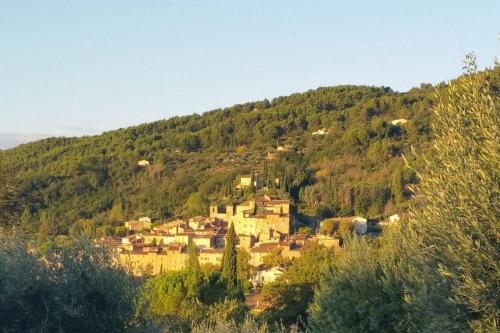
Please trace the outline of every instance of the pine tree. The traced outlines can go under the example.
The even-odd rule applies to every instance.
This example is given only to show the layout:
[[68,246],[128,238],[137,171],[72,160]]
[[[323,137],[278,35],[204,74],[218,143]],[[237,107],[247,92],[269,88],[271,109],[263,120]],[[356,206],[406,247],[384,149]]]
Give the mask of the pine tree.
[[222,266],[221,277],[226,281],[227,290],[230,295],[236,295],[238,291],[237,264],[236,236],[236,232],[232,223],[227,234],[223,256],[222,261]]

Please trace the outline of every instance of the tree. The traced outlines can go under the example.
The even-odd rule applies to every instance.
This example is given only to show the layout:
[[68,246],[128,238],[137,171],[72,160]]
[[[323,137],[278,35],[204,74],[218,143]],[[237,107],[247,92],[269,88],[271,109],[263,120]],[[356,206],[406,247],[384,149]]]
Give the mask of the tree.
[[79,220],[74,222],[70,228],[69,233],[70,237],[77,238],[81,236],[81,235],[85,235],[86,237],[93,238],[95,235],[95,226],[92,220],[86,219],[82,220]]
[[28,249],[25,244],[26,236],[15,231],[7,233],[0,229],[0,303],[0,330],[9,332],[52,331],[77,332],[103,331],[110,332],[123,332],[129,325],[133,312],[133,299],[136,289],[135,282],[116,262],[111,252],[106,249],[95,247],[88,239],[80,238],[54,253],[50,252],[42,258],[36,250]]
[[393,273],[393,268],[396,264],[394,258],[393,239],[384,234],[384,239],[379,243],[373,244],[364,239],[347,238],[348,246],[336,256],[332,267],[321,281],[309,310],[309,327],[312,332],[406,332],[413,331],[401,324],[405,321],[404,300],[404,290],[401,283]]
[[282,256],[282,253],[283,249],[279,247],[276,247],[271,250],[267,255],[262,258],[263,264],[266,268],[278,267],[285,268],[289,267],[291,264],[291,260]]
[[264,298],[272,304],[271,308],[266,311],[264,316],[270,321],[282,322],[286,324],[293,324],[300,320],[305,322],[307,315],[307,310],[314,295],[314,289],[319,285],[321,278],[330,267],[334,256],[333,250],[317,244],[313,244],[304,250],[301,256],[295,259],[293,262],[278,280],[264,286],[263,291]]
[[16,185],[13,180],[14,176],[12,172],[2,163],[0,163],[0,226],[7,226],[13,224],[15,218],[20,212],[21,208],[19,198],[19,192]]
[[249,281],[251,277],[252,268],[249,262],[251,258],[249,253],[243,248],[237,248],[237,276],[243,290],[246,291],[250,288],[250,283]]
[[125,221],[125,216],[123,206],[121,202],[118,202],[114,204],[112,208],[109,212],[109,220],[113,222],[117,222],[121,223]]
[[500,194],[498,183],[500,169],[498,151],[498,144],[500,119],[496,107],[498,99],[492,96],[486,79],[490,72],[477,73],[473,64],[463,76],[445,88],[438,89],[433,128],[435,141],[427,156],[419,157],[424,167],[419,174],[420,184],[413,187],[416,204],[411,206],[409,221],[384,230],[384,236],[374,244],[361,240],[350,240],[315,295],[315,300],[310,309],[310,327],[312,331],[325,332],[381,331],[388,332],[462,332],[466,331],[491,332],[498,330],[500,316],[498,303],[500,266],[498,221],[500,217],[498,205]]
[[192,240],[188,246],[188,256],[186,268],[190,275],[188,281],[188,291],[187,296],[190,297],[196,297],[196,298],[200,297],[200,293],[202,286],[203,281],[202,280],[202,275],[199,262],[198,257],[196,246]]
[[185,214],[188,216],[199,215],[203,215],[207,213],[209,209],[209,205],[210,203],[208,199],[202,194],[198,192],[195,192],[190,194],[186,202],[185,207]]
[[435,139],[431,155],[422,157],[425,168],[420,176],[421,182],[415,189],[417,195],[425,200],[425,205],[412,207],[409,222],[404,232],[405,250],[411,254],[410,263],[423,273],[421,283],[414,283],[415,311],[427,319],[427,323],[435,323],[447,318],[450,327],[460,330],[493,331],[500,329],[499,283],[500,269],[499,239],[500,202],[500,162],[498,146],[500,135],[500,115],[497,108],[499,102],[498,97],[491,96],[487,77],[491,72],[477,72],[474,56],[468,55],[465,74],[445,90],[438,91],[432,127]]
[[180,332],[185,331],[191,321],[197,321],[198,317],[202,315],[202,305],[195,297],[188,297],[191,279],[191,274],[187,269],[182,271],[168,272],[148,280],[142,285],[136,298],[135,321],[138,326],[154,326],[150,329],[158,332],[162,327],[169,331]]
[[236,296],[239,291],[239,286],[237,272],[237,262],[236,239],[236,235],[233,223],[231,225],[227,233],[223,255],[222,259],[221,276],[226,283],[228,292],[231,295]]

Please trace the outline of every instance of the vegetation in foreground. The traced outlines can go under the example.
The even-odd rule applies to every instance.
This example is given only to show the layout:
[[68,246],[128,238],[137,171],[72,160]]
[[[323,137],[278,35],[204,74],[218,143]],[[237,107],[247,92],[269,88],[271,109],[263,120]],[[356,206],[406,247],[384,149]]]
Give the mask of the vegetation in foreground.
[[489,93],[489,87],[484,75],[476,70],[473,57],[469,56],[466,74],[436,96],[437,100],[433,130],[435,136],[432,159],[422,155],[425,167],[422,172],[420,184],[414,188],[414,195],[424,199],[423,205],[411,206],[410,221],[389,232],[375,246],[364,240],[352,241],[338,259],[317,293],[310,311],[310,330],[317,332],[359,332],[364,331],[385,332],[493,332],[499,329],[500,320],[499,201],[500,197],[499,182],[500,170],[498,144],[500,136],[500,120],[498,112],[498,99],[494,100]]
[[[321,262],[322,251],[317,249],[293,262],[284,276],[288,276],[269,288],[269,295],[284,302],[276,303],[271,312],[255,319],[247,314],[241,298],[236,251],[227,251],[222,270],[203,270],[193,255],[185,271],[170,273],[145,281],[134,280],[118,267],[105,249],[97,249],[84,240],[75,241],[55,249],[49,247],[42,257],[34,249],[27,250],[19,234],[3,231],[0,236],[0,328],[5,331],[96,331],[119,332],[125,331],[258,332],[298,330],[298,326],[288,327],[297,315],[306,313],[303,329],[314,332],[490,332],[498,330],[500,318],[499,257],[499,167],[498,145],[500,134],[497,96],[493,96],[485,72],[476,72],[472,60],[464,76],[438,93],[434,114],[433,131],[435,138],[430,151],[418,157],[424,167],[419,170],[420,183],[412,191],[418,200],[410,207],[410,222],[388,229],[380,239],[349,239],[346,250]],[[4,216],[15,215],[15,205],[10,205],[15,195],[11,187],[2,187],[3,209]],[[293,301],[306,308],[311,301],[308,311],[297,313]],[[324,262],[324,273],[311,267],[313,263]],[[314,298],[302,299],[316,289]],[[304,283],[311,283],[307,288],[296,288]],[[285,326],[272,324],[282,322]]]

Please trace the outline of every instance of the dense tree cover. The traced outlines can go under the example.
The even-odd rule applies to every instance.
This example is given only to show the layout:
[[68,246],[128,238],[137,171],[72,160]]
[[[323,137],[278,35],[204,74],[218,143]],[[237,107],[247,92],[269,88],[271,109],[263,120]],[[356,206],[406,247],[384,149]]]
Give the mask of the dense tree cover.
[[[30,196],[31,204],[21,209],[27,229],[36,232],[42,227],[48,238],[69,233],[72,225],[80,220],[91,220],[93,230],[99,235],[122,232],[116,229],[124,219],[146,215],[157,218],[204,213],[208,202],[236,198],[240,195],[233,188],[238,174],[255,172],[263,184],[293,198],[307,214],[346,215],[353,213],[375,215],[394,212],[407,198],[405,187],[414,180],[404,175],[392,175],[403,164],[400,155],[412,145],[419,150],[427,149],[430,141],[430,124],[433,87],[423,86],[400,94],[386,87],[340,86],[322,88],[267,101],[253,102],[196,115],[177,117],[88,137],[45,139],[0,152],[0,159],[10,169],[15,171],[21,196]],[[330,129],[329,135],[312,136],[312,132],[321,128]],[[276,152],[276,144],[293,146],[286,152]],[[405,125],[392,125],[391,121],[400,118],[409,119]],[[148,159],[153,164],[143,167],[136,165],[140,159]],[[276,154],[276,160],[266,160],[268,150]]]
[[168,272],[148,280],[141,286],[136,298],[135,316],[133,322],[136,328],[154,331],[165,330],[179,332],[189,332],[192,327],[202,325],[211,327],[218,322],[242,321],[247,314],[244,303],[235,296],[235,291],[231,289],[226,278],[216,269],[201,270],[194,245],[192,243],[189,248],[189,256],[186,269],[180,271]]
[[[272,306],[260,319],[291,324],[302,318],[312,332],[431,332],[496,331],[499,325],[498,206],[499,197],[498,152],[499,131],[498,100],[500,77],[498,69],[479,73],[472,70],[448,87],[439,86],[432,127],[435,138],[431,146],[431,88],[427,85],[402,94],[383,88],[348,86],[322,89],[193,116],[181,117],[79,139],[49,139],[1,152],[0,185],[1,224],[9,225],[18,218],[23,229],[37,234],[30,244],[40,245],[37,250],[25,248],[24,236],[0,231],[0,329],[7,331],[185,331],[202,332],[219,331],[266,332],[272,329],[248,316],[238,294],[246,287],[239,283],[249,275],[248,253],[236,250],[232,231],[222,271],[199,267],[195,247],[190,245],[187,269],[146,280],[141,286],[114,263],[107,249],[97,249],[83,239],[75,241],[66,236],[120,234],[123,219],[143,214],[161,218],[179,214],[196,214],[210,201],[239,197],[233,186],[237,174],[254,172],[271,190],[298,201],[302,214],[343,215],[355,213],[371,215],[384,214],[410,205],[410,220],[385,231],[380,239],[346,238],[347,248],[337,255],[322,246],[314,246],[293,262],[284,261],[278,252],[265,259],[268,266],[278,265],[287,268],[281,279],[265,287],[263,293]],[[277,160],[264,160],[266,151],[277,142],[294,144],[291,152],[279,153]],[[349,234],[350,225],[324,225],[324,234]],[[400,154],[413,145],[417,158],[405,154],[412,169],[404,166]],[[310,131],[323,127],[332,129],[327,136],[311,136]],[[150,167],[137,167],[137,160],[145,158],[154,162]],[[390,119],[409,118],[404,126],[391,125]]]
[[287,325],[295,324],[299,321],[301,325],[307,321],[307,309],[314,296],[314,290],[319,284],[323,276],[332,264],[334,258],[334,254],[333,250],[320,245],[312,245],[304,251],[301,256],[293,261],[278,280],[264,286],[263,291],[264,298],[272,305],[263,315],[266,320],[270,322],[281,322]]
[[412,189],[421,202],[411,206],[409,222],[393,228],[374,244],[353,240],[335,263],[327,278],[323,281],[310,310],[310,329],[316,332],[490,332],[497,331],[500,325],[499,244],[499,173],[500,167],[498,146],[500,131],[498,80],[489,84],[487,78],[490,73],[476,71],[473,59],[469,57],[466,74],[438,93],[433,126],[435,137],[431,151],[419,157],[424,162],[420,173],[421,183]]
[[16,219],[16,215],[18,215],[21,207],[19,192],[17,186],[14,181],[14,172],[8,169],[0,159],[0,226],[8,226],[14,223]]
[[87,332],[92,331],[121,332],[128,328],[133,314],[133,299],[137,284],[122,268],[117,267],[110,252],[105,249],[94,247],[88,240],[82,239],[73,242],[71,246],[54,251],[41,258],[38,253],[25,247],[22,234],[12,230],[8,233],[0,228],[0,330],[8,332],[26,332],[30,331],[43,332]]

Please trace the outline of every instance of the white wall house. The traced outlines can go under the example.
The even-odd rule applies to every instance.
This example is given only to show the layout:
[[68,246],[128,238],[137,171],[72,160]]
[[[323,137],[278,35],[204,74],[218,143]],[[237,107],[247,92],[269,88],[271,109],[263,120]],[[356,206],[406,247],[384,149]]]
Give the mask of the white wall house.
[[367,220],[368,219],[357,216],[355,217],[353,217],[351,221],[353,223],[354,227],[354,229],[357,235],[361,235],[366,234],[367,230]]
[[400,221],[400,217],[399,214],[395,214],[390,216],[389,217],[389,223],[392,224]]
[[314,132],[312,132],[312,135],[315,136],[324,135],[329,134],[329,130],[325,128],[321,128],[323,129],[320,129]]
[[391,121],[391,124],[394,125],[402,125],[406,123],[407,123],[408,120],[403,118],[399,119],[396,119]]
[[273,267],[273,268],[262,270],[257,271],[256,274],[255,278],[253,279],[253,283],[255,286],[259,286],[263,285],[267,283],[273,282],[283,274],[283,270],[281,268],[277,267]]

